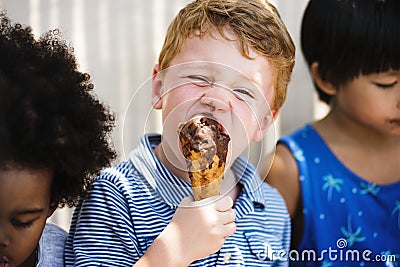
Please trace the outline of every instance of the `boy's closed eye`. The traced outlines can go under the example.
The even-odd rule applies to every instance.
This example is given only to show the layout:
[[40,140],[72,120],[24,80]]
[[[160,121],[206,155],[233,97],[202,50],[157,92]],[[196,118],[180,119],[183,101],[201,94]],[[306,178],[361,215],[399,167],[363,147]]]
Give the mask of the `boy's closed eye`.
[[243,95],[249,97],[253,99],[256,97],[254,95],[249,89],[245,88],[234,88],[233,91],[234,91],[236,95],[242,95],[240,96],[238,97],[242,98],[241,96],[243,96]]
[[[187,78],[191,79],[193,83],[197,85],[202,87],[209,86],[213,84],[207,77],[199,75],[188,75]],[[243,97],[244,96],[249,97],[253,99],[255,98],[254,94],[248,89],[244,87],[233,88],[232,90],[238,97],[242,99]]]
[[44,210],[42,209],[32,209],[34,210],[29,210],[18,212],[15,216],[10,219],[11,224],[15,227],[18,228],[29,228],[35,221],[39,219],[41,215]]
[[383,89],[388,89],[393,88],[396,84],[397,86],[398,81],[396,79],[396,81],[388,83],[374,82],[373,83],[374,85]]
[[211,85],[212,83],[207,77],[199,75],[188,75],[187,78],[191,79],[193,83],[199,86],[203,87]]
[[28,227],[32,226],[33,222],[37,219],[39,218],[35,218],[35,219],[27,221],[21,221],[16,219],[12,219],[10,220],[12,225],[17,228],[30,228]]

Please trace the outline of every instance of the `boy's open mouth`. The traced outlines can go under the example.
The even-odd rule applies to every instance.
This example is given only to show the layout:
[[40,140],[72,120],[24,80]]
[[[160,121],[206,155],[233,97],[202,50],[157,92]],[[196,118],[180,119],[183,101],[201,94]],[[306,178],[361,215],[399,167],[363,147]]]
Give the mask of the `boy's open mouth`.
[[215,118],[212,114],[208,113],[202,113],[198,114],[192,117],[194,118],[199,116],[200,117],[202,116],[207,117],[214,120],[218,121],[219,125],[221,127],[222,131],[222,132],[227,134],[226,130],[222,124],[223,123],[219,122],[217,118]]

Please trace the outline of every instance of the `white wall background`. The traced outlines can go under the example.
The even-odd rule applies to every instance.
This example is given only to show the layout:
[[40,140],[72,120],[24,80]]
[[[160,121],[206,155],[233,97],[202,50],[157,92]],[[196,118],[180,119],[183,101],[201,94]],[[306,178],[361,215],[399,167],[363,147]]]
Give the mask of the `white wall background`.
[[[114,133],[114,142],[119,154],[119,160],[124,159],[126,153],[133,148],[145,131],[160,131],[160,120],[157,113],[151,112],[150,105],[150,90],[146,82],[151,76],[152,68],[157,59],[168,24],[179,9],[191,0],[0,0],[0,8],[7,10],[8,16],[14,21],[31,26],[37,35],[54,28],[59,28],[63,36],[73,46],[82,70],[90,73],[97,95],[117,114],[117,126]],[[270,0],[279,10],[297,46],[297,58],[292,80],[288,90],[288,95],[278,121],[263,143],[253,146],[251,152],[255,161],[265,154],[273,145],[279,136],[288,133],[307,122],[324,114],[326,107],[315,99],[312,85],[300,51],[299,37],[301,16],[308,0]],[[68,230],[71,210],[63,209],[53,215],[51,220]]]

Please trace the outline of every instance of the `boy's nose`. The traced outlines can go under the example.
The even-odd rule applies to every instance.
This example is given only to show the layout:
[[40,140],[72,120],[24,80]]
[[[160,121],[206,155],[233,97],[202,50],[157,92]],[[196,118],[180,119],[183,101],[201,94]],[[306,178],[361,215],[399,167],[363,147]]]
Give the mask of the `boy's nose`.
[[6,228],[8,227],[3,224],[5,223],[0,223],[0,248],[8,247],[10,244],[10,236],[8,230]]
[[397,109],[400,109],[400,97],[398,97],[397,102]]
[[229,94],[230,94],[229,90],[223,88],[211,87],[205,91],[203,97],[200,99],[200,103],[208,108],[210,112],[219,111],[225,111],[229,109],[230,104],[229,100],[230,98]]
[[8,247],[9,245],[9,238],[7,238],[7,236],[3,230],[1,228],[0,230],[0,248],[3,247]]

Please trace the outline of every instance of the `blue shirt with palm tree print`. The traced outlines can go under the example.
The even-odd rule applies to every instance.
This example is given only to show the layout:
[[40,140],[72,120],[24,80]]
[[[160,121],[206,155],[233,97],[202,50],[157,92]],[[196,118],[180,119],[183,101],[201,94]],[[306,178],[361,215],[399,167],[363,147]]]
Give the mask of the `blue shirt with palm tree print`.
[[281,138],[279,142],[286,145],[290,150],[297,162],[302,194],[304,222],[303,236],[299,248],[295,251],[291,251],[290,258],[295,266],[332,266],[400,266],[400,182],[387,185],[380,185],[369,182],[358,176],[341,163],[314,129],[308,124],[289,136]]

